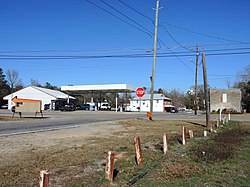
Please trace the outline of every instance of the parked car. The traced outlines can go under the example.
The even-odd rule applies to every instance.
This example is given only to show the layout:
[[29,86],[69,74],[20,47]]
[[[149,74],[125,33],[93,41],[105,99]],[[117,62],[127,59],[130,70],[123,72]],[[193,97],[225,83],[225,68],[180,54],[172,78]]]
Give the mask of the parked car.
[[87,103],[85,104],[77,105],[76,108],[76,110],[91,110],[91,111],[95,110],[95,105],[91,105]]
[[95,106],[93,105],[88,104],[84,104],[82,106],[84,111],[85,110],[93,110],[91,111],[95,110]]
[[83,109],[82,105],[76,105],[76,110],[83,110]]
[[64,111],[75,111],[76,108],[74,104],[72,103],[68,103],[64,105],[63,104],[60,108],[59,106],[59,110]]
[[0,107],[2,109],[8,109],[8,104],[5,104]]
[[178,113],[178,109],[177,108],[173,108],[169,111],[172,113]]
[[100,107],[100,110],[111,110],[111,105],[107,103],[102,103]]

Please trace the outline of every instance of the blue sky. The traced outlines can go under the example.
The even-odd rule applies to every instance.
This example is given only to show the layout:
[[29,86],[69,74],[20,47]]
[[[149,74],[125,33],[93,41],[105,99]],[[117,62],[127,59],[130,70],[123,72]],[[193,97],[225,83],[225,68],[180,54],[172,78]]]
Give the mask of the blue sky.
[[[92,4],[85,0],[0,0],[0,22],[1,26],[0,33],[0,66],[4,71],[11,70],[17,70],[25,86],[29,85],[31,79],[36,80],[43,85],[47,82],[57,86],[72,85],[105,84],[125,83],[135,86],[150,87],[150,78],[152,70],[152,53],[144,51],[153,48],[153,40],[155,12],[156,0],[143,1],[139,0],[113,0],[105,1],[108,5],[99,0],[92,0]],[[194,83],[195,67],[195,44],[199,43],[200,54],[204,51],[206,55],[208,82],[211,88],[227,88],[225,81],[235,82],[237,74],[250,64],[250,21],[249,0],[230,1],[226,0],[210,0],[205,1],[191,0],[187,1],[165,0],[160,0],[159,21],[158,35],[159,39],[157,54],[164,54],[168,57],[157,57],[155,77],[155,89],[162,88],[168,91],[175,89],[186,92]],[[201,60],[201,55],[199,61],[199,84],[203,83]],[[246,52],[248,54],[222,55],[222,53],[236,53]],[[127,16],[126,18],[113,9],[109,5]],[[121,2],[123,2],[142,14],[139,14]],[[135,57],[135,55],[149,55],[146,57]],[[57,59],[62,58],[69,57],[71,59]],[[175,57],[182,53],[184,56]],[[211,55],[215,53],[221,55]]]

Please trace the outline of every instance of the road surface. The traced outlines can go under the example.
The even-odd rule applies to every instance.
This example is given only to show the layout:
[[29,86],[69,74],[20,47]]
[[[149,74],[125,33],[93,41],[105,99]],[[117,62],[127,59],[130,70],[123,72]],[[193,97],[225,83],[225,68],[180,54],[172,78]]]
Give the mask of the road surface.
[[[76,111],[72,112],[50,111],[45,111],[43,120],[40,116],[37,120],[30,117],[34,117],[34,114],[23,114],[23,120],[17,121],[0,121],[0,136],[3,136],[15,134],[53,130],[65,128],[74,128],[80,126],[89,125],[93,125],[99,123],[103,123],[112,122],[120,120],[139,119],[147,119],[145,112],[125,112],[103,111]],[[182,112],[177,113],[154,113],[153,120],[205,120],[205,115],[198,115],[196,116],[192,113]],[[250,121],[250,115],[233,115],[231,118],[232,120],[241,121]],[[11,112],[7,110],[0,110],[0,116],[12,116]],[[216,120],[217,115],[212,115],[210,119]]]

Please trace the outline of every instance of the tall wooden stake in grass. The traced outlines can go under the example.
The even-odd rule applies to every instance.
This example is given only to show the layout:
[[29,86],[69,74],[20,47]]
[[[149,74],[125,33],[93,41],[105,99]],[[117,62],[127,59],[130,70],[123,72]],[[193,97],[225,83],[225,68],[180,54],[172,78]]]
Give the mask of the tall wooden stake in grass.
[[168,150],[168,144],[167,135],[168,134],[164,133],[163,138],[163,150],[164,154],[166,154]]
[[210,122],[210,132],[213,132],[214,125],[214,121],[212,119]]
[[186,128],[187,127],[183,126],[182,135],[182,141],[183,145],[186,145]]
[[140,140],[140,137],[135,137],[134,139],[135,147],[136,157],[137,165],[143,164],[142,152]]
[[220,126],[220,121],[221,120],[217,119],[217,127],[219,130]]
[[114,175],[113,177],[114,171],[114,161],[115,155],[114,157],[114,152],[110,151],[107,153],[106,162],[105,177],[111,182],[113,181]]
[[189,135],[190,139],[194,138],[193,131],[194,130],[189,130]]
[[204,137],[207,137],[207,132],[208,131],[204,130]]
[[40,171],[40,172],[38,180],[38,187],[48,187],[49,185],[49,173],[45,170],[44,170]]

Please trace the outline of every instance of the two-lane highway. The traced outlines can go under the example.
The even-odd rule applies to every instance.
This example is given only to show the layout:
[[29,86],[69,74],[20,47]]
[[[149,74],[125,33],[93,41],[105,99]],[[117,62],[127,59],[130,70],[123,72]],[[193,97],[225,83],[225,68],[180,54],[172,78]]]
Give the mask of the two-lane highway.
[[[15,134],[19,134],[32,132],[53,130],[57,129],[78,127],[79,126],[93,125],[97,123],[106,123],[121,120],[137,119],[140,118],[147,119],[146,112],[125,112],[103,111],[79,111],[69,112],[53,111],[49,111],[44,113],[44,118],[32,119],[30,118],[35,116],[32,114],[23,114],[23,119],[16,121],[0,121],[0,136]],[[173,114],[169,113],[154,113],[153,119],[156,120],[205,120],[205,115],[200,115],[196,116],[192,113],[181,112]],[[232,116],[232,120],[237,120],[250,121],[250,116],[234,115],[236,116]],[[0,116],[12,116],[11,112],[7,110],[0,110]],[[210,118],[215,120],[217,116],[214,115]]]

